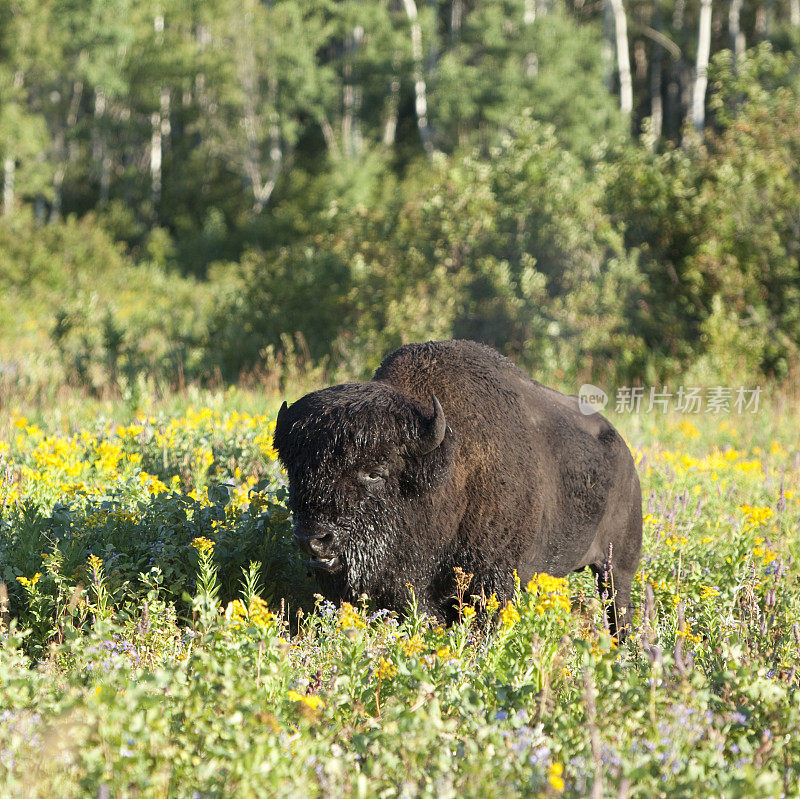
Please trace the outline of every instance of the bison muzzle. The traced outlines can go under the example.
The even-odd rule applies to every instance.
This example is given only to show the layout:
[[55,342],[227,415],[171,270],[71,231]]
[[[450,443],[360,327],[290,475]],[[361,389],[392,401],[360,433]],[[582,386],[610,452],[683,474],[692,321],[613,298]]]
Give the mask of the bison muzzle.
[[366,593],[378,606],[403,611],[413,590],[419,609],[447,622],[454,621],[455,567],[473,576],[468,593],[506,601],[513,597],[515,571],[524,586],[536,572],[560,577],[588,566],[594,572],[601,595],[614,599],[608,615],[612,630],[623,638],[631,616],[631,584],[640,559],[642,532],[641,489],[632,456],[620,435],[602,415],[581,413],[577,398],[561,394],[527,377],[512,362],[485,346],[464,340],[405,345],[388,356],[369,382],[338,385],[310,393],[279,411],[274,444],[287,471],[296,540],[314,570],[322,591],[329,599],[354,601]]

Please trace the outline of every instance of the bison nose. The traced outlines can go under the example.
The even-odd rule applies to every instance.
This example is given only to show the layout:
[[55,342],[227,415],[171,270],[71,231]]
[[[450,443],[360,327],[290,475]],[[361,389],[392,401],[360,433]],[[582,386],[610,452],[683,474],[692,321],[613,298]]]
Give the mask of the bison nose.
[[324,558],[329,554],[333,543],[333,533],[309,534],[299,531],[295,531],[295,538],[302,552],[307,555],[316,558]]

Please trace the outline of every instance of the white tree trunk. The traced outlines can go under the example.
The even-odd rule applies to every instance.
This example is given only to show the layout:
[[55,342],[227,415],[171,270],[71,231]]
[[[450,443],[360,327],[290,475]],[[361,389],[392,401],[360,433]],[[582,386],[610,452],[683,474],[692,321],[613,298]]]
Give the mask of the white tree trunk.
[[731,45],[731,49],[733,53],[733,65],[734,71],[736,71],[739,59],[745,49],[745,36],[741,29],[741,24],[740,20],[743,3],[743,0],[731,0],[729,11],[729,33]]
[[[663,63],[664,47],[661,41],[657,40],[654,45],[650,81],[651,107],[651,117],[653,141],[654,148],[662,135],[663,125],[663,102],[662,97]],[[660,5],[656,6],[654,25],[658,34],[662,34],[662,14]]]
[[4,159],[3,180],[3,217],[10,217],[12,213],[14,198],[15,168],[16,166],[14,157],[9,155]]
[[[537,54],[531,49],[525,56],[523,68],[526,77],[533,78],[538,74],[538,68],[539,64]],[[523,22],[526,28],[530,28],[536,21],[537,10],[535,0],[525,0]]]
[[159,110],[151,115],[151,148],[150,157],[151,179],[151,189],[154,212],[161,199],[164,148],[171,132],[170,113],[170,89],[161,88],[159,99]]
[[54,138],[54,151],[57,163],[54,173],[53,180],[53,198],[50,211],[50,222],[60,221],[62,202],[62,188],[66,170],[65,154],[65,132],[63,127],[60,123]]
[[800,26],[800,0],[790,0],[790,23],[794,26]]
[[763,3],[756,9],[755,22],[755,30],[759,41],[766,38],[768,26],[767,13],[767,7]]
[[151,195],[154,211],[160,201],[162,182],[162,146],[161,117],[160,112],[154,112],[151,116],[151,136],[150,159],[151,185]]
[[614,55],[615,49],[614,22],[613,10],[610,2],[603,2],[602,6],[603,26],[604,34],[601,55],[604,78],[604,83],[608,92],[612,93],[614,89],[614,64],[615,60]]
[[[160,88],[159,95],[159,109],[151,114],[151,137],[150,160],[151,184],[151,197],[153,208],[153,213],[155,214],[161,199],[164,130],[163,126],[165,105],[164,90]],[[154,28],[156,44],[159,48],[163,46],[164,19],[163,15],[155,15],[154,20]],[[166,105],[168,110],[168,94]]]
[[330,154],[332,158],[337,159],[341,157],[341,153],[333,127],[328,119],[324,115],[320,123],[322,133]]
[[403,0],[405,10],[411,25],[412,53],[414,64],[415,93],[416,97],[415,106],[418,128],[424,149],[428,155],[432,155],[434,151],[431,132],[428,119],[427,92],[423,63],[422,35],[415,0]]
[[398,119],[398,114],[401,82],[398,76],[399,62],[399,55],[395,54],[393,65],[393,72],[390,84],[390,95],[388,103],[388,112],[386,122],[384,126],[383,143],[386,146],[393,146],[395,142]]
[[53,180],[53,199],[50,211],[50,222],[57,221],[61,218],[63,180],[66,174],[67,160],[75,160],[78,156],[77,141],[72,141],[68,148],[66,142],[66,131],[73,129],[77,123],[84,87],[82,81],[74,81],[72,88],[72,93],[66,117],[66,125],[59,120],[54,137],[53,151],[56,164]]
[[524,15],[523,20],[525,25],[531,25],[535,22],[537,10],[536,5],[536,0],[525,0],[524,7]]
[[253,209],[254,213],[261,213],[271,198],[284,162],[278,106],[278,81],[274,74],[269,78],[267,88],[267,100],[270,141],[270,164],[268,177],[264,177],[265,168],[262,162],[262,102],[258,68],[250,31],[246,19],[242,19],[241,36],[236,54],[237,69],[242,93],[242,124],[245,132],[246,146],[244,156],[244,170],[252,188],[254,200]]
[[678,30],[683,29],[685,8],[686,3],[685,0],[676,0],[673,15],[673,27]]
[[351,35],[346,37],[346,44],[347,56],[344,64],[343,73],[344,80],[343,95],[342,140],[343,150],[347,158],[354,159],[360,151],[362,142],[359,113],[361,104],[361,89],[353,81],[353,73],[352,64],[354,55],[362,43],[364,35],[364,28],[356,25]]
[[707,74],[710,51],[712,0],[701,0],[698,40],[698,49],[692,107],[692,121],[695,128],[699,131],[704,130],[705,118],[705,100],[708,78]]
[[626,15],[622,0],[608,0],[613,12],[620,86],[620,107],[622,112],[629,115],[633,108],[633,97]]
[[[450,20],[450,32],[451,40],[455,40],[459,37],[463,21],[464,5],[463,0],[452,0]],[[533,1],[534,0],[526,0],[526,4]]]
[[104,120],[107,108],[107,97],[101,88],[96,86],[94,100],[94,117],[91,135],[92,147],[92,158],[95,164],[99,166],[99,204],[104,207],[108,204],[110,192],[110,170],[111,164],[104,129]]

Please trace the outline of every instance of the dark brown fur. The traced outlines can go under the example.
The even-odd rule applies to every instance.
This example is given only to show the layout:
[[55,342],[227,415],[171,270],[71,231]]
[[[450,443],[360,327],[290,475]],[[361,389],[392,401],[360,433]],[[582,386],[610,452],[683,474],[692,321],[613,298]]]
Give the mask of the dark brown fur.
[[[630,585],[640,559],[642,529],[641,490],[631,454],[614,427],[600,415],[583,416],[576,398],[562,395],[525,376],[512,362],[485,346],[463,340],[406,345],[388,356],[370,382],[329,387],[305,396],[280,412],[274,441],[289,476],[290,498],[298,541],[315,562],[321,589],[331,598],[355,599],[364,592],[381,606],[403,611],[412,586],[421,609],[445,620],[453,620],[454,568],[475,575],[469,593],[496,594],[501,601],[512,597],[514,569],[524,586],[537,571],[560,577],[589,565],[597,576],[601,592],[615,593],[611,626],[622,634],[630,618]],[[436,420],[433,396],[439,401],[446,423],[443,440],[429,452],[417,452]]]

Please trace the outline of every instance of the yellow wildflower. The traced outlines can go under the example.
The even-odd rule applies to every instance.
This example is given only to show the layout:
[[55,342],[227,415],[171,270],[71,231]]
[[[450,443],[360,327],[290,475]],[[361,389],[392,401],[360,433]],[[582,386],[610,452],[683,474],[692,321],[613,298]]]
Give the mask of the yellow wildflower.
[[276,616],[269,610],[267,602],[259,596],[254,596],[248,609],[249,615],[252,622],[259,626],[264,627],[268,626],[276,620]]
[[570,603],[568,591],[568,581],[564,578],[557,578],[543,573],[533,575],[527,586],[527,591],[537,597],[537,603],[535,607],[537,614],[541,616],[553,609],[560,609],[570,612]]
[[718,596],[721,594],[717,588],[710,586],[702,586],[700,596],[701,602]]
[[366,626],[363,618],[350,603],[343,602],[339,610],[339,615],[337,623],[340,629],[360,629]]
[[272,461],[278,460],[278,453],[274,446],[274,433],[276,424],[276,420],[272,420],[267,424],[266,429],[255,438],[255,443],[264,455]]
[[509,629],[515,625],[516,623],[520,621],[520,615],[513,603],[509,602],[500,612],[501,625],[503,629]]
[[467,605],[462,608],[462,619],[469,625],[476,616],[476,612],[474,607],[470,605]]
[[202,555],[212,551],[214,547],[214,542],[205,537],[197,537],[192,541],[191,545],[197,549]]
[[32,578],[17,577],[17,581],[22,585],[27,588],[36,585],[41,577],[41,573],[37,572]]
[[379,663],[375,673],[379,681],[380,680],[390,680],[397,674],[397,667],[392,661],[388,660],[381,656],[379,659]]
[[563,774],[563,767],[561,764],[553,762],[550,767],[548,776],[548,780],[550,784],[556,791],[560,792],[564,790],[565,784],[562,776]]
[[260,596],[253,596],[249,608],[240,600],[231,601],[226,609],[226,616],[230,621],[234,627],[244,627],[247,623],[264,628],[269,627],[276,619],[275,615],[270,611],[266,602]]
[[769,519],[773,516],[773,511],[771,508],[762,506],[751,506],[746,504],[739,506],[739,510],[746,516],[746,522],[753,527],[765,525]]
[[679,426],[680,429],[685,438],[690,439],[695,439],[700,438],[700,433],[692,422],[688,421],[683,421]]
[[293,701],[299,702],[313,710],[325,707],[325,702],[319,696],[313,695],[304,695],[290,689],[287,694],[288,698]]
[[247,610],[244,604],[241,600],[234,600],[228,604],[225,615],[234,627],[241,627],[247,620]]
[[678,630],[677,635],[684,638],[692,643],[697,644],[701,643],[703,639],[702,635],[693,633],[690,628],[687,627],[683,630]]
[[193,460],[193,465],[196,470],[202,474],[206,473],[214,461],[214,456],[211,450],[201,447],[196,450]]
[[402,650],[407,657],[412,657],[418,654],[424,650],[424,643],[420,635],[416,634],[412,638],[401,641],[400,646]]

